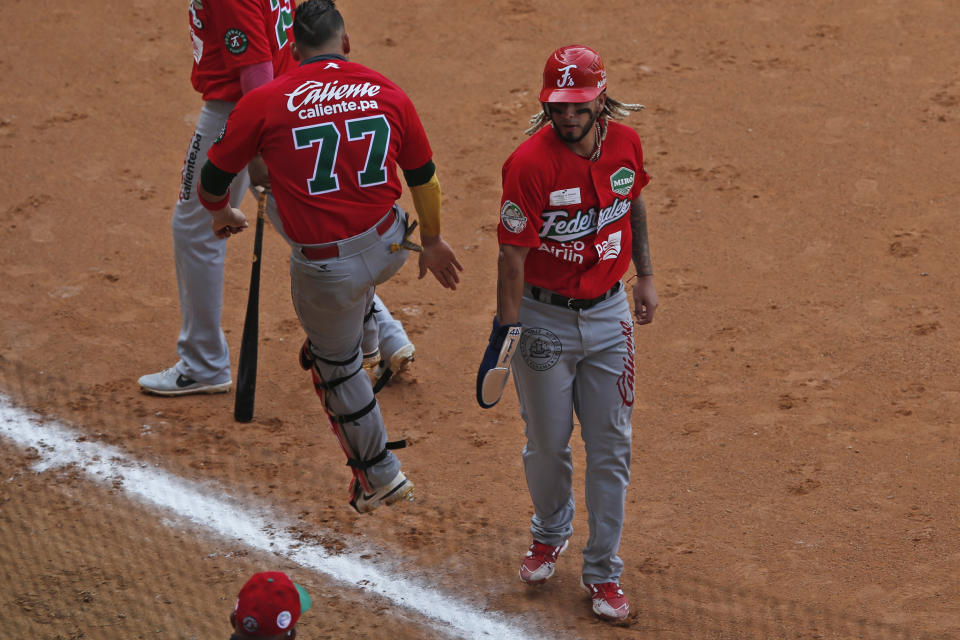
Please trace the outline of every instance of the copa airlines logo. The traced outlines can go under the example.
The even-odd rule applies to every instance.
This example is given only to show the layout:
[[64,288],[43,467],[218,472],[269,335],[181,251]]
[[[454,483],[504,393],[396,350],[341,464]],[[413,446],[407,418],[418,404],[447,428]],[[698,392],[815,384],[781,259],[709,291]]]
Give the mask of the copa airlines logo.
[[610,259],[615,260],[619,257],[621,250],[622,231],[618,230],[609,235],[607,239],[595,244],[595,248],[599,257],[599,262]]
[[557,70],[562,72],[562,76],[557,80],[557,88],[570,87],[574,87],[574,81],[571,75],[571,69],[576,69],[578,65],[568,65]]
[[537,251],[544,251],[551,254],[555,258],[562,261],[580,264],[584,264],[584,251],[587,245],[581,240],[574,240],[574,241],[555,243],[551,242],[542,242]]
[[565,242],[580,239],[594,234],[609,224],[623,218],[630,210],[630,202],[624,199],[616,198],[610,205],[599,210],[592,208],[586,211],[579,209],[572,215],[566,210],[552,211],[546,211],[542,213],[543,225],[540,232],[540,238],[557,242]]
[[337,81],[329,82],[307,81],[286,95],[288,99],[287,107],[289,111],[294,112],[300,109],[321,103],[339,101],[372,98],[378,95],[381,89],[381,85],[367,82],[360,84],[341,84]]

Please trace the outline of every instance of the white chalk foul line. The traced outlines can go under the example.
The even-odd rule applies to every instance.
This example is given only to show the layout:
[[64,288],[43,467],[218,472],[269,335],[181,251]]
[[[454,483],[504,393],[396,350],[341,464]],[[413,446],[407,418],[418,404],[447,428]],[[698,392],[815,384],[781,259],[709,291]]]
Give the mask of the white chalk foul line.
[[224,537],[238,539],[251,548],[279,555],[309,569],[383,597],[434,622],[434,628],[448,635],[470,639],[535,638],[529,632],[505,619],[503,615],[482,611],[463,602],[453,599],[410,578],[393,574],[354,554],[329,554],[321,545],[307,546],[282,530],[282,523],[294,521],[289,516],[251,508],[211,495],[211,489],[130,458],[120,449],[109,445],[81,440],[83,435],[59,423],[45,421],[35,414],[15,406],[4,396],[0,394],[0,434],[22,447],[35,449],[40,457],[32,467],[37,473],[70,465],[80,467],[93,481],[120,487],[122,491],[147,503],[169,511]]

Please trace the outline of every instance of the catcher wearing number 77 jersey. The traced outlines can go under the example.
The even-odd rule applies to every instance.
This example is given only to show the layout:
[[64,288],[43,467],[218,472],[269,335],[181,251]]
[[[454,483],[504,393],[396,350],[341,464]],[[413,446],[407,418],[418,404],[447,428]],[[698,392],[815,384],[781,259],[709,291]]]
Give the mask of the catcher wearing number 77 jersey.
[[243,213],[229,206],[229,183],[254,155],[261,153],[268,167],[284,238],[291,244],[290,269],[294,308],[308,336],[300,355],[301,366],[312,371],[313,382],[353,473],[349,502],[359,513],[412,496],[413,485],[400,469],[400,461],[392,451],[371,383],[361,366],[363,324],[374,297],[375,286],[386,281],[402,267],[409,252],[407,214],[395,203],[402,191],[396,169],[398,164],[411,191],[421,227],[420,278],[430,271],[445,288],[456,289],[461,268],[451,248],[440,236],[440,189],[429,143],[412,102],[396,84],[377,72],[346,59],[351,46],[341,16],[331,0],[308,0],[295,9],[293,54],[301,66],[244,96],[231,113],[221,140],[213,145],[201,174],[199,195],[213,215],[213,229],[218,236],[227,237],[247,224]]
[[526,426],[526,444],[523,451],[524,470],[535,512],[530,529],[534,539],[520,567],[521,581],[538,585],[552,576],[558,558],[571,537],[574,508],[570,441],[574,413],[578,417],[586,450],[586,502],[590,535],[583,553],[581,583],[590,594],[594,613],[609,620],[627,617],[630,605],[619,584],[624,562],[617,555],[622,529],[631,455],[631,418],[634,401],[634,328],[627,296],[621,281],[632,259],[638,274],[632,292],[637,325],[652,322],[657,303],[648,245],[645,206],[640,191],[649,182],[639,138],[633,130],[613,120],[643,107],[616,102],[606,94],[606,71],[596,50],[576,45],[555,50],[545,65],[540,101],[544,110],[531,120],[530,136],[505,162],[499,227],[498,306],[491,339],[478,375],[478,398],[484,407],[497,399],[483,393],[488,378],[504,368],[502,353],[509,351],[509,332],[523,327],[511,361],[515,384]]

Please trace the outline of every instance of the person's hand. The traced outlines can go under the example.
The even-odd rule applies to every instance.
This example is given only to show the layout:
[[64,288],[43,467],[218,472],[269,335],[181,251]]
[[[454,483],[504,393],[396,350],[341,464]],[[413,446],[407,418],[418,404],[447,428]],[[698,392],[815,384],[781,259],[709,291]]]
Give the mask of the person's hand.
[[227,206],[211,213],[213,219],[212,224],[212,228],[216,237],[223,239],[229,238],[233,234],[239,233],[248,226],[245,216],[240,210],[229,206]]
[[455,290],[459,280],[458,272],[463,270],[451,247],[439,236],[431,238],[420,237],[423,249],[419,257],[419,279],[423,278],[429,270],[443,287]]
[[270,176],[266,164],[261,155],[259,154],[249,161],[247,168],[252,186],[260,186],[270,193]]
[[641,325],[649,324],[653,321],[655,312],[658,305],[658,299],[656,290],[653,281],[653,276],[638,276],[633,288],[634,309],[636,321],[636,324]]

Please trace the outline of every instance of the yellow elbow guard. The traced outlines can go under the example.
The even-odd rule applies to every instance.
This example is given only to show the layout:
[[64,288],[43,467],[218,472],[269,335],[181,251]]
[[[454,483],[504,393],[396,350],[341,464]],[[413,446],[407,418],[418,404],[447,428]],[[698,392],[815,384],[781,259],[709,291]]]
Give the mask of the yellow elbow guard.
[[440,219],[441,189],[435,172],[428,182],[411,188],[411,194],[421,227],[421,237],[437,237],[440,233]]

